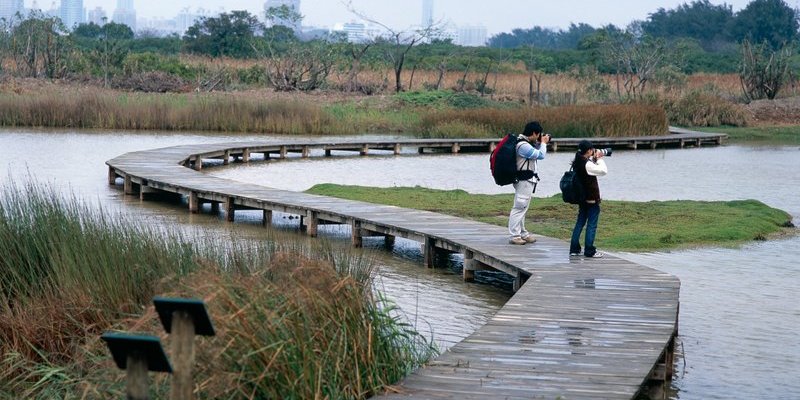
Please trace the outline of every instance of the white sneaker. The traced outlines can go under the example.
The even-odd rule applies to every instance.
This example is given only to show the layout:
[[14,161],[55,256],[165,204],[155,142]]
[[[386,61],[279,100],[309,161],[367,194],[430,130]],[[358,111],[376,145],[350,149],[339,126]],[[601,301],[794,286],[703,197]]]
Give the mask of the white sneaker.
[[572,257],[578,257],[582,254],[578,253],[570,253],[569,256]]
[[514,237],[509,240],[509,244],[520,245],[524,245],[529,242],[524,239],[520,237]]
[[604,253],[598,251],[591,256],[585,256],[588,258],[603,258],[604,254]]

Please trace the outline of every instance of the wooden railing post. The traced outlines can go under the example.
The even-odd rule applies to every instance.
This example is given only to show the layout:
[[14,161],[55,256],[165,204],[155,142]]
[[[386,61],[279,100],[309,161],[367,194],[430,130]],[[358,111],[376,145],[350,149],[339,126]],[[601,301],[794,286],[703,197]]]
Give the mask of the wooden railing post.
[[109,166],[108,177],[108,184],[112,186],[114,186],[116,183],[117,174],[115,169],[113,167]]
[[464,282],[470,282],[474,281],[475,275],[475,266],[474,253],[469,250],[464,250],[463,277]]
[[359,248],[363,246],[363,239],[361,229],[361,225],[359,221],[354,220],[351,224],[351,239],[353,247],[357,247]]
[[273,212],[272,210],[268,210],[264,209],[262,213],[262,226],[270,226],[272,223]]
[[423,245],[423,251],[424,265],[429,268],[433,268],[434,266],[436,250],[434,243],[434,239],[426,236],[425,241]]

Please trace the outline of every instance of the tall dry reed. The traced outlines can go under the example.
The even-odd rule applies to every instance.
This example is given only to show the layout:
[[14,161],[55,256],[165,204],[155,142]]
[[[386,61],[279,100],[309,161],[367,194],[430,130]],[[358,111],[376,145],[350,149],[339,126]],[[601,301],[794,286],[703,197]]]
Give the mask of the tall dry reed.
[[445,132],[451,131],[452,124],[459,124],[466,130],[482,133],[488,133],[494,136],[520,131],[529,120],[539,120],[547,132],[559,137],[614,137],[648,135],[662,135],[668,132],[668,124],[664,111],[660,106],[637,104],[598,105],[504,109],[451,110],[434,111],[423,117],[421,124],[424,132],[434,135],[443,132],[442,126],[446,127]]
[[351,127],[340,125],[318,105],[310,102],[279,100],[269,100],[221,94],[144,94],[115,92],[97,89],[64,93],[59,91],[20,95],[0,95],[0,126],[58,127],[105,129],[156,130],[183,130],[293,134],[320,134],[332,132],[354,133]]

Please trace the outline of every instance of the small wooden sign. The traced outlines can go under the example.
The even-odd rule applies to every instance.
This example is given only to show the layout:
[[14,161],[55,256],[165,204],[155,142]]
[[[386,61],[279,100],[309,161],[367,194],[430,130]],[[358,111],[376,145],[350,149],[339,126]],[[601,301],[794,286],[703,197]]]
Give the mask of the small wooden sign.
[[173,314],[178,311],[185,312],[190,315],[193,321],[196,335],[211,336],[215,335],[214,327],[206,310],[205,305],[202,300],[191,299],[154,297],[153,301],[156,311],[158,312],[159,318],[166,332],[171,334]]

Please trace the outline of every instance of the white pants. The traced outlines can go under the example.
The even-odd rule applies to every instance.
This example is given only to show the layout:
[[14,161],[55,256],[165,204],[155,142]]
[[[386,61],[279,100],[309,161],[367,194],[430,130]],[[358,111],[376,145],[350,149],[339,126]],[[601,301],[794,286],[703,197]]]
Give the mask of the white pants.
[[510,234],[514,237],[526,237],[530,234],[525,228],[524,224],[526,212],[527,212],[532,196],[534,185],[531,181],[526,180],[524,181],[520,181],[514,184],[515,192],[513,208],[511,209],[508,226]]

